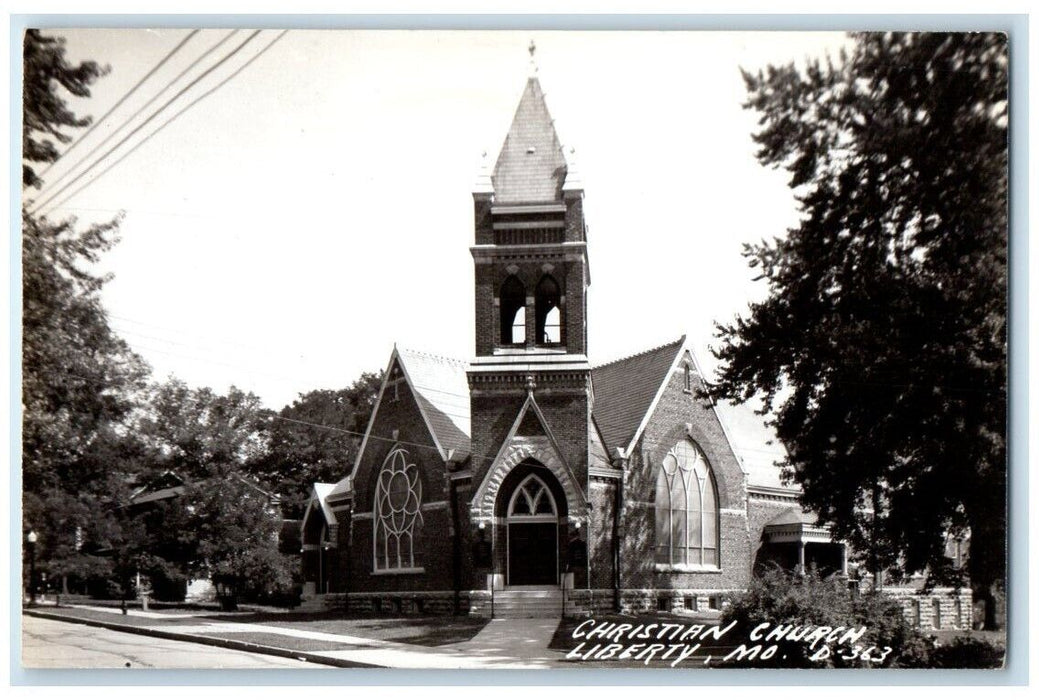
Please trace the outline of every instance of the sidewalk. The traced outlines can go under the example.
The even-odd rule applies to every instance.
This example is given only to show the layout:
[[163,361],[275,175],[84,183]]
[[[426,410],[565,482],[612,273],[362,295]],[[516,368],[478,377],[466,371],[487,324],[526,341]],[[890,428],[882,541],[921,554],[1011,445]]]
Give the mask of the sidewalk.
[[[434,647],[286,627],[241,622],[205,621],[200,619],[212,613],[184,613],[170,614],[129,609],[125,615],[145,619],[177,620],[178,624],[136,625],[119,624],[124,617],[119,609],[85,605],[71,605],[66,608],[40,607],[27,610],[26,614],[108,627],[143,635],[164,637],[273,654],[279,656],[292,656],[320,664],[339,666],[359,664],[378,667],[416,669],[523,669],[563,667],[561,654],[547,649],[560,620],[521,619],[493,620],[468,641]],[[78,609],[110,614],[112,621],[90,620],[62,614],[63,610],[73,611]],[[231,635],[243,633],[273,637],[271,645],[235,640]],[[305,641],[306,651],[293,651],[289,639]],[[276,646],[278,638],[283,638],[288,647]],[[200,618],[196,624],[183,624],[191,618]]]

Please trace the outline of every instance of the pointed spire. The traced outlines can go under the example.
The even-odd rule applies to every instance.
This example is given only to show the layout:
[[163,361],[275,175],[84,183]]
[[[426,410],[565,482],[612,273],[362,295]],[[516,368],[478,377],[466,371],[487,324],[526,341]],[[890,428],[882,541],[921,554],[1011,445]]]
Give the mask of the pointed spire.
[[491,177],[496,203],[544,203],[562,201],[561,192],[566,175],[567,165],[538,77],[532,76],[528,80]]

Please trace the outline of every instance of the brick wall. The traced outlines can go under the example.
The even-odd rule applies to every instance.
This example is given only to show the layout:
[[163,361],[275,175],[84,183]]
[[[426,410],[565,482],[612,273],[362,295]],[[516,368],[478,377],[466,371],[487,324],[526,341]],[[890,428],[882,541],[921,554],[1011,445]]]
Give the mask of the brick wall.
[[[684,370],[680,367],[667,382],[667,386],[641,438],[633,451],[626,473],[624,527],[625,537],[622,555],[622,584],[623,588],[711,590],[743,590],[749,584],[751,571],[751,548],[748,529],[744,475],[730,447],[715,413],[693,394],[684,390]],[[719,570],[696,572],[657,571],[654,563],[655,527],[655,496],[658,471],[665,455],[671,447],[690,436],[703,451],[713,471],[717,488],[719,515]]]
[[[583,258],[567,259],[560,249],[546,246],[545,255],[539,255],[535,252],[518,255],[504,255],[497,261],[476,263],[474,296],[476,327],[476,355],[489,356],[501,342],[500,331],[500,307],[494,300],[499,297],[501,286],[513,273],[524,286],[527,298],[533,300],[537,286],[546,273],[543,267],[547,262],[553,266],[549,273],[556,281],[564,298],[562,313],[562,339],[569,353],[585,354],[585,283],[586,275]],[[536,322],[533,302],[527,304],[525,337],[527,347],[534,347]],[[510,268],[516,268],[515,273],[510,272]]]
[[616,488],[615,482],[594,479],[589,482],[588,495],[590,518],[588,533],[590,580],[589,585],[593,588],[612,588],[614,584],[614,569],[613,554],[614,542],[613,529],[615,508]]
[[799,504],[795,500],[759,497],[761,496],[751,495],[748,500],[748,523],[750,539],[750,552],[751,562],[755,562],[763,541],[762,535],[764,526],[770,521],[791,507],[795,507]]
[[[350,579],[341,584],[351,592],[368,591],[442,590],[453,588],[452,554],[453,538],[446,536],[452,530],[445,468],[408,385],[402,382],[398,385],[397,400],[392,400],[393,390],[387,387],[371,429],[362,459],[354,479],[354,501],[351,540],[342,551],[349,552],[349,563],[345,562],[346,554],[340,557],[341,567],[349,567]],[[388,454],[398,445],[408,451],[409,461],[417,465],[422,486],[422,523],[416,532],[414,547],[416,566],[424,567],[424,573],[395,574],[391,573],[373,573],[373,501],[377,476]]]

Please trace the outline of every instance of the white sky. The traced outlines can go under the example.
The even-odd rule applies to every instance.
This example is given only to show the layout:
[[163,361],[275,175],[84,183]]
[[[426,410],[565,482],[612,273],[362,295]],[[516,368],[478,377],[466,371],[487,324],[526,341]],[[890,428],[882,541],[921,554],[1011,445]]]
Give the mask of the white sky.
[[[712,370],[713,321],[730,319],[762,291],[740,254],[741,244],[781,234],[797,220],[785,173],[766,170],[753,159],[755,115],[740,108],[746,94],[738,67],[752,69],[834,51],[846,41],[841,33],[369,32],[293,30],[233,79],[50,214],[97,222],[125,210],[120,242],[103,263],[115,276],[103,295],[113,326],[153,366],[157,380],[170,375],[223,392],[231,384],[256,393],[273,409],[311,389],[345,387],[363,371],[382,369],[394,344],[460,358],[473,354],[472,190],[482,152],[496,158],[529,71],[528,43],[536,41],[539,75],[562,142],[575,147],[585,187],[592,283],[589,293],[589,352],[595,364],[688,335],[705,369]],[[100,117],[189,31],[67,30],[69,60],[93,59],[112,67],[88,100],[73,101],[76,112]],[[56,179],[226,31],[204,30],[47,175],[42,203]],[[110,157],[109,164],[186,103],[241,65],[278,34],[267,30]],[[243,30],[214,53],[220,55],[249,36]],[[138,123],[176,91],[175,87],[133,123]],[[83,185],[84,178],[54,200],[53,205]]]

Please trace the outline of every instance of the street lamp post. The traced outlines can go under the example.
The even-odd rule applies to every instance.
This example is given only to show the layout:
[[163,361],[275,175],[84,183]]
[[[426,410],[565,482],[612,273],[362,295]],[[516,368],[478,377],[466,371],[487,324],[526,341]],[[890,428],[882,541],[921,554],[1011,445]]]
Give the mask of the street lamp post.
[[38,537],[34,530],[31,529],[26,538],[30,556],[30,566],[29,587],[30,597],[29,606],[35,606],[36,602],[36,594],[35,583],[36,575],[35,568],[36,554],[35,547]]

